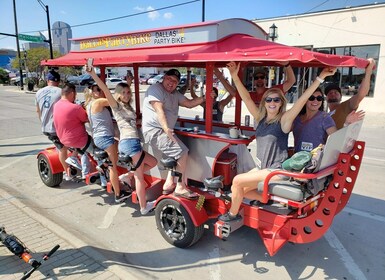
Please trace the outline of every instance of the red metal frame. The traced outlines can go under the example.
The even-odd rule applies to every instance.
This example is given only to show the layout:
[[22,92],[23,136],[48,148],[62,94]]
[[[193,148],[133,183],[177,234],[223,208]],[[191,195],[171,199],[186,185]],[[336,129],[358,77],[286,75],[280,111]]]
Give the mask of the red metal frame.
[[[213,84],[213,67],[223,67],[230,61],[242,61],[242,70],[248,65],[280,66],[279,62],[288,62],[295,67],[320,67],[329,66],[366,68],[367,60],[354,57],[341,56],[317,53],[264,40],[245,33],[235,33],[209,42],[200,42],[151,47],[139,46],[111,50],[79,51],[72,51],[67,55],[60,58],[41,62],[45,65],[64,66],[84,65],[87,58],[94,58],[94,65],[101,67],[102,79],[107,66],[130,66],[134,68],[135,84],[135,106],[138,117],[141,118],[139,85],[138,80],[139,74],[138,67],[197,67],[206,68],[207,79],[206,84],[206,110],[205,121],[180,118],[179,122],[182,127],[187,123],[205,125],[205,134],[200,134],[177,131],[181,135],[224,142],[231,144],[248,144],[255,138],[238,140],[221,138],[210,135],[215,127],[228,127],[234,124],[212,123],[212,105],[213,101],[210,95]],[[266,179],[264,186],[262,203],[266,203],[271,200],[283,203],[296,209],[288,215],[281,215],[253,206],[243,203],[240,210],[243,214],[243,221],[244,225],[257,229],[270,255],[274,255],[287,242],[302,243],[311,242],[321,237],[330,226],[335,215],[343,209],[351,194],[361,164],[364,147],[364,142],[357,141],[351,153],[340,155],[337,164],[313,174],[306,174],[283,171],[273,171]],[[288,200],[268,193],[268,182],[276,174],[283,174],[293,177],[304,179],[311,179],[333,174],[333,179],[326,190],[301,202]],[[193,188],[205,200],[202,208],[200,202],[183,199],[173,196],[160,195],[157,199],[157,203],[166,198],[178,201],[188,212],[195,226],[199,226],[209,219],[216,219],[220,214],[224,214],[230,208],[231,202],[225,197],[218,198],[212,194]],[[46,154],[53,173],[64,172],[54,148],[50,148],[38,154]],[[173,27],[167,28],[185,30],[190,28],[221,25],[227,26],[237,20],[232,19],[223,21]],[[238,94],[236,98],[235,117],[235,125],[245,131],[253,131],[252,127],[241,126],[241,100]],[[148,192],[153,191],[158,192],[165,180],[145,175],[148,186]],[[146,31],[123,34],[128,37],[148,33]],[[261,35],[261,28],[249,21],[249,28],[256,28]],[[95,37],[79,39],[73,41],[85,40],[96,41]],[[135,191],[131,199],[137,203]],[[102,39],[121,35],[117,34],[103,37]],[[245,24],[246,20],[240,20],[241,24]],[[219,221],[216,225],[221,226]],[[158,30],[167,30],[162,28]],[[243,71],[238,74],[242,75]]]

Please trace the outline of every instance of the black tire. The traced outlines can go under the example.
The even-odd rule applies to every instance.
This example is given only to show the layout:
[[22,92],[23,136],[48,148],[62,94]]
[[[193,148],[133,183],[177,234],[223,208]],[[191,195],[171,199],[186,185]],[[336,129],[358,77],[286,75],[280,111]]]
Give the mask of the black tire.
[[182,205],[178,202],[172,199],[164,199],[156,206],[155,213],[156,222],[158,229],[165,240],[172,245],[181,248],[186,248],[191,246],[197,242],[202,236],[204,232],[203,224],[199,226],[195,226],[192,221],[188,213]]
[[62,172],[54,174],[52,172],[48,159],[44,154],[40,154],[38,157],[38,169],[40,177],[44,184],[48,186],[49,187],[57,187],[62,182],[63,178],[63,174]]

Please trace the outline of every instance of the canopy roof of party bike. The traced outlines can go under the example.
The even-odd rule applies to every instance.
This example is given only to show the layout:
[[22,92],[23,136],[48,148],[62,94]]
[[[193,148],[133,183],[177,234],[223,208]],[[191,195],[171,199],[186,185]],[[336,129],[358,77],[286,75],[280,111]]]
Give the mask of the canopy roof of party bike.
[[248,63],[273,66],[280,62],[289,62],[293,66],[321,67],[328,66],[336,66],[366,68],[367,60],[349,56],[334,55],[314,52],[300,48],[288,46],[266,40],[267,35],[264,30],[254,23],[246,19],[230,19],[178,26],[109,35],[72,39],[71,52],[59,58],[41,61],[43,65],[52,66],[77,66],[84,65],[87,58],[94,58],[94,66],[131,66],[138,65],[142,67],[169,67],[173,66],[196,67],[205,67],[207,63],[213,62],[218,66],[223,66],[230,61],[243,61]]

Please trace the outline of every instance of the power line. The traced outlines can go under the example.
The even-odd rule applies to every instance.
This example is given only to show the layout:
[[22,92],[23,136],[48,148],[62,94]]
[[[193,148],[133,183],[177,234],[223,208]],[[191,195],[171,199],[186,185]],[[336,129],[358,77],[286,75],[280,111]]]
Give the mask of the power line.
[[[202,0],[193,0],[191,1],[185,2],[160,8],[148,11],[140,12],[133,14],[117,17],[112,18],[108,19],[91,22],[87,23],[79,24],[71,26],[71,30],[73,28],[90,25],[102,23],[110,21],[119,20],[125,18],[133,17],[136,16],[153,12],[159,11],[176,7],[190,4],[195,2],[199,2]],[[36,30],[34,31],[26,31],[22,33],[31,33],[44,31],[46,30]],[[59,30],[63,28],[61,28],[55,28],[51,30]]]
[[330,1],[328,0],[325,1],[312,8],[306,12],[304,13],[308,13],[312,11],[326,3]]

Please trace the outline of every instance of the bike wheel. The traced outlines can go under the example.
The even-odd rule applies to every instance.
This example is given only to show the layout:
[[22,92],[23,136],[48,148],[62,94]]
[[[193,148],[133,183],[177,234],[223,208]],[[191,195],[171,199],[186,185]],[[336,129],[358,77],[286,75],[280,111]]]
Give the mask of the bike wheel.
[[48,158],[43,154],[38,155],[38,167],[39,175],[44,184],[48,186],[49,187],[57,187],[62,182],[63,178],[63,173],[59,173],[53,174],[50,166]]
[[165,240],[169,243],[177,247],[182,248],[186,248],[191,246],[197,242],[202,236],[204,232],[203,224],[199,226],[195,226],[190,217],[188,213],[182,205],[177,201],[170,199],[163,199],[157,206],[155,210],[155,216],[158,229]]

